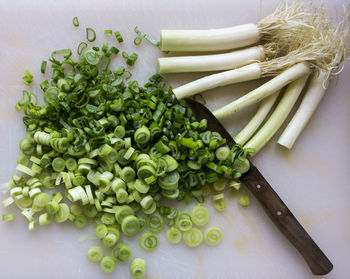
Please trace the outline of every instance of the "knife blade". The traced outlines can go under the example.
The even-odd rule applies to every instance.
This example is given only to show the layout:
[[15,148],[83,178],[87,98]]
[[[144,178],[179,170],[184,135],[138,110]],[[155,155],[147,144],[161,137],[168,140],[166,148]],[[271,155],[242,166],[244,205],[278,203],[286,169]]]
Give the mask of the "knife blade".
[[[333,269],[333,265],[330,261],[309,235],[278,195],[251,161],[249,160],[250,166],[249,170],[240,177],[239,179],[252,193],[259,202],[267,214],[275,225],[280,231],[291,243],[299,252],[303,257],[314,275],[324,275],[328,273]],[[226,139],[226,143],[230,147],[235,144],[235,141],[226,129],[210,111],[203,105],[191,99],[187,98],[185,100],[199,122],[202,119],[207,119],[207,129],[213,131],[220,133],[222,137]]]

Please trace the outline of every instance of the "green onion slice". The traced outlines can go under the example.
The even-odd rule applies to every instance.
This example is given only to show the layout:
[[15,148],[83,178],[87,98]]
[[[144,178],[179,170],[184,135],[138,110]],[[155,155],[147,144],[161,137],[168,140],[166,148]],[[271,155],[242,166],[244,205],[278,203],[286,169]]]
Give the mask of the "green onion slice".
[[157,214],[152,214],[154,215],[147,216],[146,220],[146,224],[149,230],[156,232],[161,230],[163,227],[163,219],[161,215]]
[[148,233],[145,233],[140,237],[139,244],[142,249],[146,251],[153,251],[158,245],[158,239],[157,235],[151,232],[146,232]]
[[141,44],[142,40],[140,37],[135,37],[134,40],[134,44],[137,46]]
[[80,26],[79,25],[79,21],[77,16],[76,15],[73,19],[73,25],[76,27]]
[[111,256],[115,259],[119,261],[127,261],[131,256],[131,249],[126,245],[122,243],[118,243],[112,248],[111,252]]
[[89,27],[87,27],[86,30],[86,39],[90,42],[91,42],[95,41],[96,37],[96,33],[95,33],[94,29],[93,29]]
[[192,211],[191,221],[192,219],[193,223],[199,226],[203,226],[208,223],[209,219],[209,211],[203,206],[195,206]]
[[139,221],[137,217],[132,215],[131,215],[124,218],[121,225],[121,228],[124,234],[129,235],[135,235],[139,230]]
[[140,279],[144,277],[146,270],[146,264],[144,260],[140,258],[136,258],[131,262],[130,267],[130,271],[132,275],[135,279]]
[[83,42],[81,42],[78,46],[77,50],[77,54],[80,55],[83,53],[83,52],[87,47],[88,46],[87,43]]
[[115,31],[117,32],[114,32],[115,36],[119,43],[123,42],[123,38],[120,32],[119,31]]
[[55,213],[54,217],[57,223],[61,223],[67,220],[69,216],[69,208],[67,204],[63,203],[61,203],[60,205],[59,203],[59,208],[57,212]]
[[196,228],[192,228],[192,229],[183,233],[183,239],[186,245],[190,247],[195,247],[199,246],[202,242],[203,240],[203,236],[202,232],[198,229]]
[[95,246],[91,246],[93,247],[90,247],[87,253],[87,258],[92,262],[99,262],[103,257],[103,249],[101,247]]
[[218,200],[214,202],[214,206],[216,210],[221,212],[225,211],[226,207],[226,203],[225,201],[221,199],[222,200]]
[[205,232],[204,237],[205,241],[208,245],[213,246],[217,245],[222,241],[223,235],[222,230],[217,227],[209,227]]
[[169,243],[174,244],[176,244],[180,242],[182,237],[181,231],[179,230],[175,227],[171,227],[171,228],[167,230],[166,235],[166,237]]
[[103,257],[100,263],[101,270],[105,273],[108,274],[112,273],[115,269],[116,264],[115,263],[114,259],[110,256],[107,256]]
[[14,214],[3,214],[2,217],[2,222],[5,222],[14,220]]

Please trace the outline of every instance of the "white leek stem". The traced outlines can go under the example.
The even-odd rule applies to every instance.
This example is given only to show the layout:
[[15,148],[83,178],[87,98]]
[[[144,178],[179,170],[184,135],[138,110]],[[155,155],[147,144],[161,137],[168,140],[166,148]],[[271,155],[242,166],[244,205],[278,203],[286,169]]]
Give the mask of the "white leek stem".
[[203,91],[230,84],[261,78],[262,73],[260,67],[258,63],[254,63],[237,69],[235,69],[207,76],[191,82],[182,86],[175,88],[173,91],[177,98],[180,99],[194,95]]
[[255,44],[260,40],[260,34],[258,26],[255,24],[246,24],[227,28],[203,30],[161,30],[160,37],[160,49],[163,51],[211,51],[222,50],[235,49]]
[[326,91],[329,84],[329,79],[324,85],[324,80],[326,79],[327,75],[325,71],[321,71],[318,76],[313,76],[307,90],[299,107],[294,116],[286,128],[281,135],[278,141],[279,144],[286,147],[286,148],[291,149],[299,136],[310,119],[314,112],[317,108],[320,102]]
[[213,114],[219,119],[226,117],[240,111],[240,110],[256,103],[276,92],[293,81],[297,79],[310,73],[310,69],[306,63],[298,63],[284,71],[280,74],[254,90],[246,94],[240,98],[221,108],[214,111]]
[[289,114],[303,89],[308,77],[308,73],[302,77],[288,85],[279,103],[272,114],[268,120],[264,125],[243,148],[252,148],[256,154],[271,138],[277,131],[281,126]]
[[234,139],[236,143],[243,145],[247,142],[259,127],[264,120],[274,104],[280,92],[281,91],[279,91],[274,94],[266,98],[261,104],[255,114],[248,123]]
[[265,60],[265,54],[263,46],[255,46],[227,53],[222,54],[202,55],[192,56],[164,57],[158,58],[157,68],[159,73],[169,73],[192,72],[215,71],[232,69],[240,67],[256,62]]

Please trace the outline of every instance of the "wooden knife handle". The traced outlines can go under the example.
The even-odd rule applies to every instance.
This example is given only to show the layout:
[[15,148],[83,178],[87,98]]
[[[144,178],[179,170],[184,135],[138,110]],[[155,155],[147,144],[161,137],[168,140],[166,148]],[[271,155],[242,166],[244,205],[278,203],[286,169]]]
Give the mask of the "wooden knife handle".
[[263,207],[269,217],[286,238],[291,242],[304,258],[314,275],[324,275],[332,271],[333,265],[297,220],[292,213],[254,165],[248,172],[242,176],[241,180],[253,194]]

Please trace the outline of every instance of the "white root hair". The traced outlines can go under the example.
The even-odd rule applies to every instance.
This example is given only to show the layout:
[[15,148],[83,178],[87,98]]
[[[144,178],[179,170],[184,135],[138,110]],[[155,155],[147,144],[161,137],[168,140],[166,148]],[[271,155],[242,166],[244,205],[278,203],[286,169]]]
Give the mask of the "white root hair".
[[324,7],[313,8],[311,2],[298,0],[291,3],[286,0],[278,7],[274,13],[268,16],[259,22],[259,27],[262,35],[262,39],[265,43],[265,50],[268,60],[264,62],[260,63],[262,70],[263,76],[274,76],[297,63],[308,62],[311,68],[316,70],[316,75],[320,70],[327,71],[327,79],[331,76],[341,73],[342,67],[342,63],[350,54],[350,7],[344,8],[344,12],[339,24],[335,25],[332,20],[326,16]]

